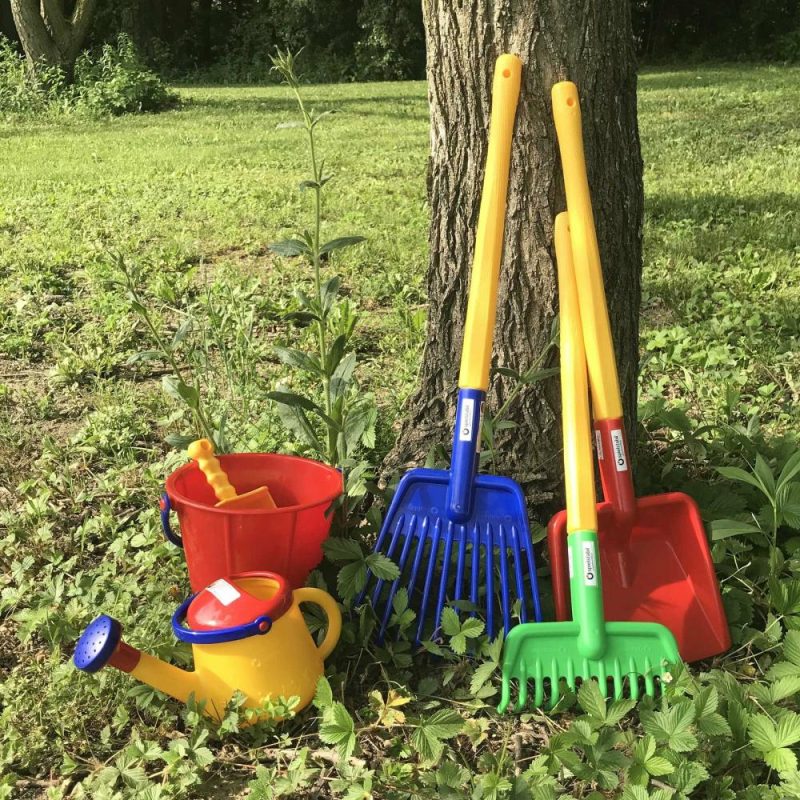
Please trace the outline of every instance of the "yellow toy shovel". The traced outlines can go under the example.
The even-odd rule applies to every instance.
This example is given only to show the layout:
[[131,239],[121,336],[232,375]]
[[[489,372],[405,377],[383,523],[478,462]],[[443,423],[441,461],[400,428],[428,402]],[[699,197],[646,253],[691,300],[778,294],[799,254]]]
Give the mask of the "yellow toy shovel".
[[199,439],[189,445],[188,452],[189,457],[196,461],[200,469],[213,489],[218,500],[215,507],[219,508],[256,509],[276,509],[276,505],[267,486],[262,486],[240,495],[238,495],[214,454],[213,444],[207,439]]

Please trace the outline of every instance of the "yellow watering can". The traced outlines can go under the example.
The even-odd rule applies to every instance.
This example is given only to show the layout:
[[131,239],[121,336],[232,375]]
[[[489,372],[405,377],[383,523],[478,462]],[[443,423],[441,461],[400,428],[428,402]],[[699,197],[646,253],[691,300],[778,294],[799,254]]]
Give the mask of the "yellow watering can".
[[[87,627],[77,644],[73,659],[76,667],[87,672],[96,672],[108,664],[132,675],[147,684],[184,702],[193,694],[198,701],[206,700],[205,713],[220,720],[227,704],[237,690],[247,695],[247,706],[260,706],[267,699],[299,697],[297,711],[307,706],[312,700],[318,680],[324,672],[324,661],[336,645],[341,632],[341,614],[335,600],[324,591],[314,588],[291,589],[284,577],[268,572],[248,572],[218,580],[185,601],[176,611],[172,620],[173,630],[178,639],[192,644],[195,669],[187,672],[122,642],[120,622],[103,614]],[[315,603],[322,608],[328,618],[328,631],[321,645],[315,645],[298,606],[303,602]],[[269,717],[266,712],[258,718]]]

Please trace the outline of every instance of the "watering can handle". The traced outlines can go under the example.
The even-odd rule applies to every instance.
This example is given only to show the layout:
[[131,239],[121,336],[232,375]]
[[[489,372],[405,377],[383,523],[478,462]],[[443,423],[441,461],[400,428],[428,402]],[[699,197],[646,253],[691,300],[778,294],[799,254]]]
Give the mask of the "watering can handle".
[[159,502],[161,522],[164,534],[168,541],[178,547],[183,548],[182,538],[172,531],[170,521],[171,503],[168,495],[165,491],[162,495]]
[[317,648],[321,658],[325,660],[330,654],[336,645],[340,637],[342,620],[339,608],[335,600],[326,592],[320,589],[308,587],[293,590],[294,601],[298,603],[306,602],[313,603],[321,607],[328,619],[328,631],[323,641]]

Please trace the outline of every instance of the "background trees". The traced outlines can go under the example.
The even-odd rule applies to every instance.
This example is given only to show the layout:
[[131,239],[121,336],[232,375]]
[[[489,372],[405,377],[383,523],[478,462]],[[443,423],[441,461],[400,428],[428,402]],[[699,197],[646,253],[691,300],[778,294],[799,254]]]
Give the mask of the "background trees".
[[[87,46],[115,41],[119,32],[128,33],[150,62],[161,71],[180,76],[199,71],[208,77],[232,81],[260,81],[268,79],[269,61],[267,55],[277,46],[294,50],[305,47],[304,61],[307,77],[323,80],[386,80],[424,77],[425,55],[421,0],[123,0],[97,4],[86,38]],[[701,4],[685,0],[628,0],[639,59],[660,60],[678,57],[717,59],[800,59],[800,4],[795,0],[706,0]],[[18,41],[19,37],[11,13],[11,0],[0,0],[0,33]],[[95,0],[49,0],[44,6],[73,10],[74,6],[93,5]],[[35,0],[12,0],[19,7],[39,9]]]
[[91,24],[96,0],[76,0],[70,4],[62,0],[25,0],[11,0],[11,9],[17,32],[29,63],[33,66],[40,64],[49,67],[61,67],[67,74],[71,73]]

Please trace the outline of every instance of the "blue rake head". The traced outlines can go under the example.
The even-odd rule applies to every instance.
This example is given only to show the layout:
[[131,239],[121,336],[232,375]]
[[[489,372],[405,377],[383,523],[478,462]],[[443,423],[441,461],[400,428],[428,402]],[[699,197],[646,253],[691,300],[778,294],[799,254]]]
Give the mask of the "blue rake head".
[[486,623],[486,632],[492,639],[498,632],[496,621],[500,616],[505,633],[511,628],[513,604],[519,600],[519,621],[541,621],[541,613],[534,558],[523,493],[512,479],[481,474],[472,478],[471,505],[468,517],[463,522],[454,522],[448,512],[451,471],[419,468],[410,471],[401,478],[374,549],[396,562],[400,569],[400,576],[390,583],[371,575],[356,604],[361,603],[367,595],[379,619],[378,640],[383,641],[393,609],[393,599],[401,586],[407,589],[409,606],[416,614],[416,642],[437,632],[443,607],[449,602],[468,601],[480,611]]

